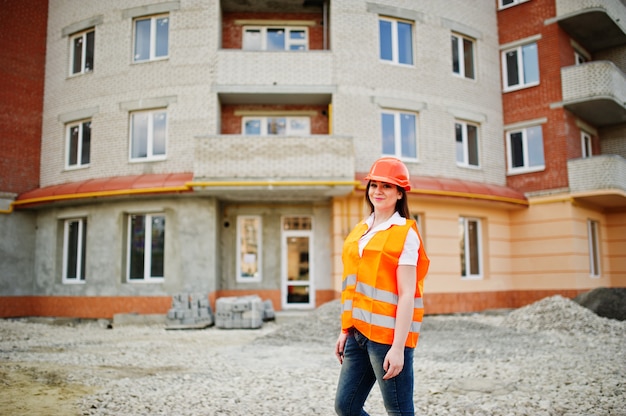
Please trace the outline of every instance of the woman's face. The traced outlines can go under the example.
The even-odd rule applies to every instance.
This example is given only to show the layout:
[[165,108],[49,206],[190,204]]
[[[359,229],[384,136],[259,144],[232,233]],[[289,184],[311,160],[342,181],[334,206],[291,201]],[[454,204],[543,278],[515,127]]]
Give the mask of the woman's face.
[[376,181],[371,181],[370,184],[368,194],[370,200],[376,211],[377,210],[395,210],[396,203],[402,196],[402,194],[395,185],[388,183]]

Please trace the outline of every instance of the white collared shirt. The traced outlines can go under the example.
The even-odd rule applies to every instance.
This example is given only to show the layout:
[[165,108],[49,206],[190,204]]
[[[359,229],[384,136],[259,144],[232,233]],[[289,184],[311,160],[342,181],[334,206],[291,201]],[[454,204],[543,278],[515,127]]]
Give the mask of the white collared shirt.
[[[396,212],[385,222],[370,230],[374,220],[374,214],[371,214],[365,221],[368,227],[368,231],[359,239],[359,255],[362,256],[364,248],[377,232],[388,229],[393,225],[405,225],[407,220]],[[409,265],[416,266],[418,261],[419,254],[418,252],[420,244],[416,231],[411,228],[407,235],[402,253],[399,259],[399,265]]]

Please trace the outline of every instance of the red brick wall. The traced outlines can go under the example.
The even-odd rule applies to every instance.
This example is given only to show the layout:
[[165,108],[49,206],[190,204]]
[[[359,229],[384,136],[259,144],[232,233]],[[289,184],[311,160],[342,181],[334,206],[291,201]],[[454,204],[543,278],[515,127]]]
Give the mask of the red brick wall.
[[533,0],[502,10],[498,12],[498,30],[501,44],[505,44],[536,35],[542,35],[537,42],[538,50],[540,85],[503,93],[504,124],[508,124],[544,118],[548,121],[542,125],[544,146],[545,171],[507,176],[507,185],[524,192],[568,187],[567,160],[580,156],[580,129],[576,126],[574,117],[567,111],[562,108],[551,109],[549,105],[562,102],[561,67],[574,65],[574,51],[571,45],[569,36],[555,23],[545,26],[545,20],[556,16],[555,0]]
[[315,111],[315,116],[311,117],[311,134],[320,135],[325,135],[329,134],[329,120],[327,114],[328,110],[326,106],[299,106],[291,105],[287,106],[283,105],[223,105],[221,109],[221,134],[242,134],[242,116],[235,115],[235,110],[262,111]]
[[271,20],[315,20],[316,24],[308,27],[309,43],[309,50],[319,50],[323,49],[323,28],[322,24],[323,18],[322,14],[306,13],[287,13],[283,14],[275,13],[224,13],[222,20],[222,49],[241,49],[242,45],[242,26],[233,24],[235,20],[240,19]]
[[45,67],[46,39],[48,0],[0,0],[0,18],[2,25],[0,37],[0,192],[20,193],[39,187],[41,131]]

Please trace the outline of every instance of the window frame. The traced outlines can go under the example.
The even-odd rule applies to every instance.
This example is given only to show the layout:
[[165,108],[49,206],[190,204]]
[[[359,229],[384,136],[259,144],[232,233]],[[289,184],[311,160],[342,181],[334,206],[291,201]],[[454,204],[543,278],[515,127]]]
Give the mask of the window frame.
[[[70,61],[69,76],[76,76],[94,72],[95,50],[95,27],[92,27],[85,30],[73,34],[69,37],[70,45]],[[76,50],[75,43],[79,38],[82,42],[81,53],[80,71],[74,72],[76,64],[76,58],[75,54]],[[93,33],[91,48],[91,58],[89,61],[89,35]],[[90,61],[92,67],[88,68],[87,65]]]
[[[459,219],[460,248],[461,272],[461,280],[483,280],[484,272],[483,266],[484,262],[483,258],[484,248],[482,234],[482,223],[481,218],[460,216]],[[470,240],[469,223],[476,223],[475,235],[476,249],[478,252],[475,254],[471,253],[472,245]],[[467,271],[472,269],[472,260],[477,261],[478,273],[472,273]],[[471,249],[467,251],[466,246]],[[467,267],[468,263],[471,267]]]
[[599,220],[588,219],[587,222],[588,244],[589,254],[589,274],[591,278],[599,278],[601,275],[601,265],[600,230]]
[[[262,241],[263,223],[261,215],[237,215],[236,238],[236,282],[241,283],[255,283],[262,282],[263,278],[263,265],[262,258],[263,250]],[[255,222],[255,235],[251,237],[255,240],[254,244],[256,244],[256,257],[255,259],[257,271],[256,275],[250,276],[244,276],[243,269],[243,258],[246,253],[242,250],[242,243],[245,237],[242,232],[245,230],[244,223],[251,220]],[[247,254],[255,254],[250,252]]]
[[[86,271],[86,247],[87,221],[87,217],[77,217],[75,218],[68,218],[63,220],[63,231],[62,284],[84,284]],[[78,224],[77,237],[77,242],[70,241],[70,226],[75,223]],[[70,267],[70,257],[73,253],[76,263],[73,268],[74,277],[69,277]],[[70,254],[70,245],[73,245],[74,252]]]
[[[414,37],[415,25],[413,21],[385,16],[378,16],[378,23],[379,50],[378,57],[380,62],[411,67],[415,66],[415,44]],[[410,63],[400,62],[400,55],[399,34],[398,23],[410,25],[410,38],[411,44],[409,48],[410,52]],[[383,38],[381,35],[381,22],[387,22],[391,23],[391,46],[391,59],[385,59],[382,57],[383,53]]]
[[[538,48],[538,42],[533,41],[502,50],[501,55],[502,70],[503,92],[509,92],[532,87],[540,84],[540,74]],[[536,47],[536,69],[537,79],[533,81],[527,82],[525,81],[526,71],[524,56],[524,48],[533,45]],[[516,54],[516,64],[518,83],[513,85],[509,83],[507,56],[506,55],[514,50]]]
[[504,2],[504,0],[498,0],[498,9],[500,10],[509,8],[526,2],[530,0],[511,0],[511,2],[510,3],[505,5]]
[[[380,111],[381,129],[381,155],[395,157],[405,161],[414,162],[419,160],[419,122],[418,113],[409,111],[384,109]],[[406,156],[404,155],[402,131],[402,116],[411,116],[414,121],[414,136],[412,141],[415,152],[415,156]],[[394,117],[394,144],[394,153],[385,153],[385,124],[384,117],[390,115]]]
[[[242,125],[241,130],[243,135],[255,137],[276,137],[299,136],[309,136],[311,133],[311,117],[305,116],[265,116],[262,115],[258,116],[246,116],[242,117]],[[285,119],[285,134],[269,134],[268,129],[269,121],[272,119]],[[260,130],[259,134],[247,133],[246,124],[253,121],[258,121],[260,124]],[[306,124],[305,133],[304,131],[292,130],[292,122],[298,122],[296,121],[305,122],[302,124]]]
[[[72,170],[90,167],[90,161],[92,129],[91,130],[92,120],[90,119],[83,119],[78,121],[74,121],[66,124],[65,145],[65,170]],[[76,148],[76,154],[72,155],[72,147],[73,136],[72,132],[74,128],[78,128],[78,134]],[[85,143],[87,146],[87,162],[83,163],[83,153],[85,149]],[[89,128],[89,135],[88,140],[85,140],[85,127],[87,124]],[[73,155],[77,159],[75,164],[70,163]]]
[[[542,125],[539,124],[516,129],[511,129],[506,132],[507,162],[507,174],[511,175],[528,173],[542,171],[546,169],[545,160],[545,149],[543,137],[543,130]],[[538,127],[541,134],[541,143],[543,163],[540,165],[530,166],[528,142],[528,129],[537,128]],[[513,167],[513,148],[511,140],[511,136],[515,133],[521,133],[522,137],[523,165],[519,167]]]
[[[476,59],[475,55],[476,45],[476,40],[470,37],[452,31],[451,36],[452,46],[451,44],[452,60],[452,72],[454,76],[467,79],[476,80]],[[471,45],[471,59],[472,57],[471,68],[472,73],[470,77],[466,73],[466,56],[465,41],[468,41]],[[455,57],[455,47],[454,49],[455,38],[457,47],[456,50],[458,55],[457,59],[458,65],[458,72],[454,69]]]
[[[127,247],[126,254],[126,283],[162,283],[165,279],[165,264],[166,232],[167,218],[165,213],[161,212],[155,213],[129,213],[127,216],[127,224],[126,243]],[[131,277],[133,238],[133,217],[143,217],[143,265],[143,277],[139,278],[135,278]],[[162,250],[163,256],[163,276],[152,276],[153,256],[153,236],[152,229],[153,219],[158,218],[162,218],[163,224]]]
[[[167,108],[131,111],[129,114],[130,120],[129,137],[129,162],[140,162],[161,161],[167,159],[168,131],[168,113]],[[133,156],[135,145],[135,116],[147,113],[148,117],[146,124],[145,138],[146,136],[146,156],[140,157],[142,156],[135,157]],[[163,132],[163,153],[155,154],[155,116],[160,114],[163,114],[165,118]]]
[[[456,160],[457,166],[471,168],[481,168],[480,159],[480,128],[479,124],[462,120],[455,120],[455,132],[456,154]],[[470,126],[474,128],[476,132],[475,143],[475,147],[474,151],[476,156],[476,165],[469,162],[471,152],[470,151],[469,134],[468,130]],[[459,139],[457,130],[457,126],[461,126],[462,130],[461,141],[462,150],[463,150],[462,160],[459,160]]]
[[[265,26],[253,25],[248,25],[242,27],[242,40],[241,49],[247,51],[263,51],[267,52],[278,51],[296,52],[307,51],[309,50],[309,31],[306,26],[272,25]],[[268,49],[268,30],[272,29],[282,29],[285,33],[285,42],[284,49]],[[246,48],[246,33],[253,30],[259,30],[261,33],[261,49],[252,49]],[[304,40],[293,40],[289,35],[293,32],[304,32],[305,36]],[[291,49],[292,46],[297,46],[300,45],[304,48],[296,49]]]
[[592,138],[591,134],[590,134],[585,131],[581,131],[581,157],[584,158],[591,158],[593,155],[593,145]]
[[[169,25],[170,21],[170,14],[168,13],[144,16],[139,16],[133,19],[132,23],[133,25],[132,52],[132,63],[138,63],[151,62],[168,59],[170,49],[169,47],[170,29]],[[150,31],[149,36],[150,36],[148,48],[148,58],[138,58],[138,33],[137,26],[138,22],[150,20]],[[156,55],[159,48],[157,41],[157,25],[159,20],[165,18],[167,21],[167,38],[166,43],[167,53],[164,55]]]

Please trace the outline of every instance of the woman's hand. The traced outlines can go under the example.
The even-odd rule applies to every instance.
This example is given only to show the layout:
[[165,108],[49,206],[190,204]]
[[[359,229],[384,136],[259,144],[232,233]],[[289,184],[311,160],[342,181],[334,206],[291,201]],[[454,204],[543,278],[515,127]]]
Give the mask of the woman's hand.
[[345,346],[348,335],[347,333],[341,332],[337,340],[335,347],[335,355],[337,358],[340,364],[342,364],[343,363],[344,353]]
[[387,380],[392,378],[398,375],[402,371],[404,364],[404,348],[398,348],[392,347],[387,353],[384,360],[383,364],[383,368],[387,373],[383,376],[383,380]]

